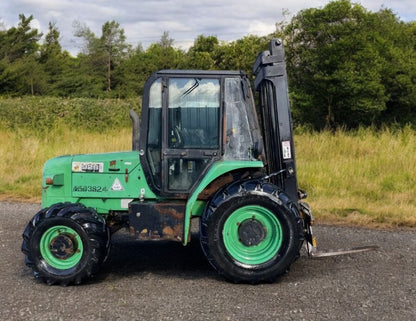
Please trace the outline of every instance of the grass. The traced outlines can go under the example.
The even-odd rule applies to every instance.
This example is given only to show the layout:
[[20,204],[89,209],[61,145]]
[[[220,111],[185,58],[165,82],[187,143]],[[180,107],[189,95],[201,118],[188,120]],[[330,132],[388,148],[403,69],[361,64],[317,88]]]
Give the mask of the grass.
[[41,193],[41,180],[43,164],[48,159],[59,155],[85,153],[96,153],[127,150],[131,149],[131,129],[127,128],[107,130],[105,133],[92,132],[80,129],[69,128],[62,126],[58,126],[47,133],[37,133],[27,130],[20,130],[16,131],[0,129],[0,154],[3,158],[0,162],[0,200],[40,201]]
[[352,133],[341,131],[333,133],[326,132],[309,134],[296,135],[297,157],[299,186],[309,192],[308,200],[318,219],[325,222],[378,227],[416,227],[416,153],[416,132],[408,127],[401,130],[392,130],[386,129],[379,131],[368,129],[362,129]]
[[[308,191],[308,202],[311,206],[318,222],[376,227],[416,227],[416,132],[408,127],[401,130],[380,130],[362,129],[352,133],[343,131],[314,133],[298,133],[295,138],[299,187]],[[0,165],[0,200],[15,200],[40,201],[41,189],[41,175],[43,163],[49,158],[63,154],[92,153],[126,150],[131,148],[131,128],[113,129],[106,129],[104,133],[60,126],[56,126],[47,133],[43,132],[36,133],[27,129],[0,129],[0,154],[2,158]]]

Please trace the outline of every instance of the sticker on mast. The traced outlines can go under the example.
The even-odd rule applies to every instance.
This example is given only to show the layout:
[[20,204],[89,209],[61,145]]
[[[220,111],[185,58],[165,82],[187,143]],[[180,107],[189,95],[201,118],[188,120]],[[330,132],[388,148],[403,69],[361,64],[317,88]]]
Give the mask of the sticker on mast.
[[283,159],[288,159],[292,158],[291,155],[291,150],[290,141],[282,141],[282,149]]

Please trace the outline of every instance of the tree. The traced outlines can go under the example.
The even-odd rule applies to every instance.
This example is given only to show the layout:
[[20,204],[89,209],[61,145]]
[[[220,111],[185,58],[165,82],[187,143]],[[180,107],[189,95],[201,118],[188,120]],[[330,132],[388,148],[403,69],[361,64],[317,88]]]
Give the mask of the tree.
[[114,68],[118,65],[122,59],[126,54],[126,52],[129,47],[126,43],[126,38],[124,34],[124,29],[121,29],[119,23],[114,21],[107,22],[103,25],[102,30],[101,42],[103,47],[103,51],[105,56],[107,71],[107,91],[111,91],[111,73]]
[[59,42],[60,33],[55,23],[49,22],[48,31],[45,37],[45,41],[40,48],[40,57],[39,61],[43,66],[45,72],[45,76],[47,83],[47,87],[46,92],[50,95],[65,95],[65,93],[59,90],[58,85],[62,81],[63,73],[64,69],[68,67],[69,61],[69,54],[66,52],[62,52],[62,48]]
[[165,31],[162,35],[158,43],[151,44],[145,53],[144,58],[148,67],[147,69],[152,72],[162,69],[176,69],[183,64],[184,55],[185,56],[183,51],[179,49],[175,49],[173,46],[174,40],[169,37],[169,32]]
[[37,57],[33,55],[29,55],[16,61],[13,65],[15,69],[15,73],[20,76],[20,84],[19,93],[24,94],[28,94],[32,95],[38,94],[42,95],[46,92],[45,72]]
[[81,54],[88,56],[89,55],[93,54],[97,49],[98,45],[98,41],[95,35],[86,24],[82,24],[82,23],[78,21],[74,21],[73,24],[75,37],[80,38],[83,42],[81,46]]
[[39,47],[38,42],[42,35],[37,29],[33,29],[30,25],[33,20],[33,15],[27,17],[20,13],[19,18],[20,20],[17,27],[12,27],[6,31],[0,31],[0,93],[16,95],[41,93],[43,87],[43,71],[41,67],[38,63],[39,59]]
[[258,54],[264,50],[268,49],[269,40],[265,37],[261,37],[253,35],[250,35],[237,40],[226,45],[221,48],[221,52],[218,56],[219,65],[220,69],[225,69],[242,70],[247,72],[251,78],[252,72],[253,64]]
[[102,35],[98,39],[93,32],[85,25],[79,23],[75,23],[75,36],[82,38],[84,42],[83,53],[78,55],[80,62],[79,66],[85,73],[84,83],[88,82],[92,83],[94,88],[93,95],[100,95],[103,90],[110,92],[112,89],[112,74],[115,68],[120,64],[121,60],[125,57],[129,47],[126,43],[126,38],[123,30],[117,22],[113,21],[104,23],[102,27]]
[[141,94],[141,89],[143,86],[147,76],[149,75],[149,72],[145,71],[144,55],[144,51],[141,45],[139,45],[134,49],[130,49],[128,54],[126,58],[121,61],[119,67],[114,71],[113,76],[117,85],[114,88],[113,93],[118,97],[136,97]]
[[168,49],[172,47],[173,47],[174,39],[170,38],[169,33],[169,31],[164,31],[161,37],[159,42],[157,43],[164,49]]
[[20,20],[17,27],[12,27],[5,32],[2,32],[2,37],[0,51],[0,59],[5,59],[10,62],[28,55],[34,54],[38,49],[38,42],[42,36],[37,29],[33,29],[30,25],[33,20],[33,14],[28,17],[20,13],[19,18]]
[[385,89],[385,93],[388,98],[386,104],[386,109],[381,116],[380,121],[384,123],[394,123],[405,124],[411,122],[415,123],[416,119],[416,22],[404,23],[389,9],[383,9],[372,16],[371,25],[373,30],[377,30],[378,34],[375,44],[383,59],[381,77],[381,82]]
[[380,115],[386,108],[388,97],[385,93],[385,88],[382,83],[383,59],[381,53],[374,44],[383,36],[368,23],[373,15],[358,4],[352,4],[347,0],[338,0],[330,3],[321,9],[306,9],[297,14],[286,28],[287,40],[287,57],[289,76],[291,83],[291,96],[294,109],[294,115],[297,120],[311,124],[316,128],[334,128],[340,126],[355,127],[361,125],[369,125],[376,121]]
[[216,36],[209,36],[199,35],[194,41],[194,45],[188,50],[187,57],[187,68],[207,70],[212,69],[217,69],[218,67],[217,55],[219,47],[219,42]]
[[128,55],[121,63],[115,74],[118,81],[117,87],[115,89],[118,96],[134,96],[142,93],[141,91],[146,80],[151,74],[161,69],[178,69],[186,67],[185,54],[182,50],[173,48],[174,39],[169,38],[169,34],[166,30],[162,35],[159,42],[151,44],[145,51],[140,45],[134,50],[130,50]]
[[53,56],[57,56],[62,53],[62,48],[59,42],[60,33],[55,23],[49,22],[48,27],[48,32],[45,37],[45,41],[41,49],[41,62],[44,62],[43,63]]
[[68,73],[74,76],[71,80],[71,87],[74,89],[73,94],[77,96],[97,97],[101,96],[106,87],[106,61],[103,55],[100,41],[90,29],[88,26],[77,21],[75,21],[73,25],[75,29],[74,35],[82,40],[81,52],[78,54],[74,62],[74,69]]

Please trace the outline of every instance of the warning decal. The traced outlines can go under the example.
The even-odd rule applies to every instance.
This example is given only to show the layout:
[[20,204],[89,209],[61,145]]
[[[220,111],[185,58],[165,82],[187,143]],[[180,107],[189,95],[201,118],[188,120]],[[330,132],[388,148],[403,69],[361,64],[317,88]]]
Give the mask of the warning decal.
[[290,141],[282,141],[282,147],[283,159],[290,159],[291,157],[291,150]]
[[118,178],[116,178],[113,183],[111,187],[111,190],[114,191],[123,191],[124,189]]

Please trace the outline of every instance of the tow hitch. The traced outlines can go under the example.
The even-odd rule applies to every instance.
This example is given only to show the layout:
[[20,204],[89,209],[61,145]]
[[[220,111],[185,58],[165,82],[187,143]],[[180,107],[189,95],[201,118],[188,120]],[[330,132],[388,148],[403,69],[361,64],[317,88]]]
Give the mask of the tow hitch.
[[318,257],[327,257],[358,253],[375,250],[379,247],[375,245],[368,246],[356,247],[347,249],[343,249],[323,251],[317,249],[317,244],[316,239],[313,235],[312,228],[313,223],[314,225],[314,218],[311,210],[308,204],[304,202],[299,202],[301,212],[303,216],[305,229],[306,249],[309,256],[313,258]]

